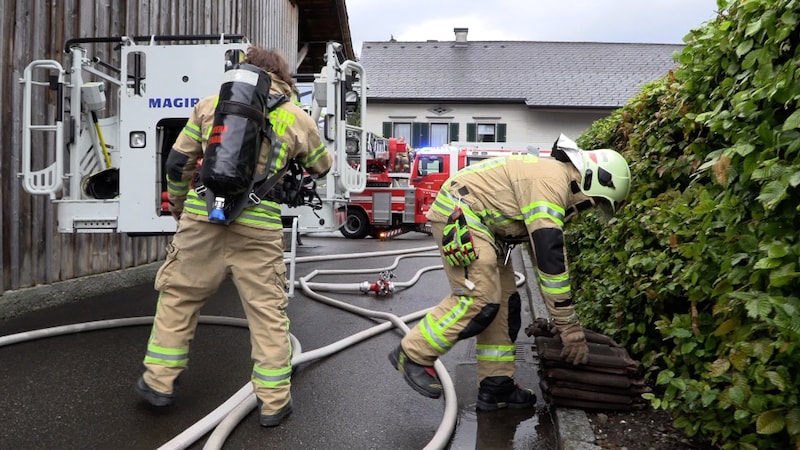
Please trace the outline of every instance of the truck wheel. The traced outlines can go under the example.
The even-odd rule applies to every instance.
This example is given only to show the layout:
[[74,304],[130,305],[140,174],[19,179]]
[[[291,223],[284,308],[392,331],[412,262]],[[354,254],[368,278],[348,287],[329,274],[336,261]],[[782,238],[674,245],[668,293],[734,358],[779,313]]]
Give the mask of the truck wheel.
[[347,209],[347,217],[345,223],[341,226],[340,230],[344,237],[351,239],[362,239],[367,236],[367,235],[370,230],[370,225],[366,213],[359,209]]

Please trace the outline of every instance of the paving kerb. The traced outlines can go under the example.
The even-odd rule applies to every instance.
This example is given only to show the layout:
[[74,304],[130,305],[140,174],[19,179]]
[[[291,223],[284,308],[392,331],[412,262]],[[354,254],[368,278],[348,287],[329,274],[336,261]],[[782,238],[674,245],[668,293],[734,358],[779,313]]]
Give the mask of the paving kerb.
[[14,317],[29,312],[78,301],[83,298],[105,294],[153,281],[156,273],[163,261],[160,261],[139,266],[105,273],[76,278],[45,285],[39,285],[23,289],[7,291],[0,295],[0,320]]
[[[138,285],[152,281],[162,262],[155,262],[140,266],[43,285],[5,292],[0,297],[0,320],[6,319],[37,310],[77,301],[85,297],[99,295]],[[554,408],[555,418],[560,450],[599,450],[602,448],[594,444],[595,437],[587,416],[583,410],[562,408]],[[528,252],[520,251],[524,265],[523,272],[526,276],[525,290],[531,302],[530,308],[534,317],[549,317],[538,287],[532,274],[535,273]]]
[[[598,450],[602,449],[595,444],[595,436],[585,411],[578,409],[559,408],[553,407],[559,450]],[[535,278],[535,271],[532,261],[528,252],[521,248],[520,252],[524,267],[522,272],[526,277],[525,290],[531,302],[530,307],[534,318],[545,317],[550,317]]]

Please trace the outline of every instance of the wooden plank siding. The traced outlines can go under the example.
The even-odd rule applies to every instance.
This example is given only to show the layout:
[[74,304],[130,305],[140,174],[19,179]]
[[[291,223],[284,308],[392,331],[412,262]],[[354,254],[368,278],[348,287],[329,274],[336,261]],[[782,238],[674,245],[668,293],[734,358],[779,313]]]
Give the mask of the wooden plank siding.
[[[134,237],[122,234],[59,234],[56,230],[56,209],[46,196],[31,196],[24,191],[19,178],[22,123],[22,86],[19,82],[27,65],[36,59],[51,59],[67,64],[63,48],[68,39],[82,37],[196,34],[245,34],[254,44],[283,49],[292,67],[296,67],[298,43],[298,9],[294,0],[3,0],[4,10],[0,22],[0,67],[0,112],[4,131],[0,135],[0,204],[3,210],[0,225],[0,293],[7,291],[137,266],[165,258],[165,246],[172,236]],[[34,169],[44,168],[54,160],[54,147],[47,137],[34,136]],[[43,123],[55,114],[55,98],[53,94],[37,93],[33,100],[39,106],[33,123]],[[89,54],[118,67],[118,56],[112,44],[88,44]]]

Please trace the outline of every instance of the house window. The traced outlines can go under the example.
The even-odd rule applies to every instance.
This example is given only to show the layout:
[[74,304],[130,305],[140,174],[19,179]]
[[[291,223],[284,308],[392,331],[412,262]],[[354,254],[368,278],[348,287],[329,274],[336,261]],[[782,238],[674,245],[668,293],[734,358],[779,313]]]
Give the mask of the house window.
[[477,124],[477,142],[496,142],[496,128],[495,124]]
[[397,122],[393,124],[392,137],[401,138],[401,137],[407,140],[412,134],[412,123],[401,123]]
[[404,137],[406,141],[410,144],[412,148],[421,148],[431,146],[440,146],[458,140],[459,130],[459,123],[405,122],[383,122],[383,136],[399,138]]
[[467,142],[506,142],[506,135],[507,125],[504,123],[467,123]]
[[449,141],[449,124],[445,123],[430,123],[430,141],[429,145],[434,147],[439,146],[446,145]]

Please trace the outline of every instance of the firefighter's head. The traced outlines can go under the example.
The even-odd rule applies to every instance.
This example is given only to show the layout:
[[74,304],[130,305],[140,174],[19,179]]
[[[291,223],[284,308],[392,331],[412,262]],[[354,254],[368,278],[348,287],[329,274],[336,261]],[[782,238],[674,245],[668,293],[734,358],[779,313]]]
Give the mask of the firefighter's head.
[[247,51],[245,61],[243,62],[254,65],[274,75],[279,79],[285,82],[290,86],[294,83],[287,59],[281,51],[277,49],[266,49],[255,46],[250,46]]
[[616,211],[629,194],[631,177],[629,165],[621,154],[611,149],[585,150],[580,149],[574,141],[561,134],[554,145],[550,155],[563,162],[569,162],[577,169],[580,175],[579,184],[581,192],[592,199],[594,204],[612,214]]
[[593,198],[601,206],[606,202],[612,213],[616,211],[620,205],[627,197],[629,193],[631,176],[628,164],[622,155],[611,149],[599,149],[595,150],[583,151],[583,165],[580,183],[581,190],[588,196]]

